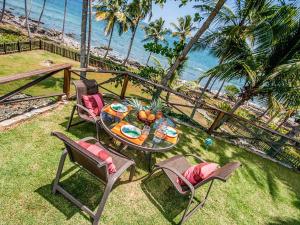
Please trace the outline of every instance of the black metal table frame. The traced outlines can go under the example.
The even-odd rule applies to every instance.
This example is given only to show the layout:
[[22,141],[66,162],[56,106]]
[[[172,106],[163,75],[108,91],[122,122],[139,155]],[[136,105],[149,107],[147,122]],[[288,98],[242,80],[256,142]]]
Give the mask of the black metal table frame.
[[126,149],[128,147],[144,152],[146,155],[146,159],[148,162],[148,168],[149,172],[151,172],[152,166],[152,153],[155,153],[166,152],[173,148],[178,142],[179,138],[179,136],[178,136],[176,144],[173,144],[169,146],[155,149],[154,148],[156,145],[154,142],[152,147],[148,147],[137,145],[127,140],[112,132],[110,128],[105,124],[103,116],[103,112],[101,112],[99,121],[102,128],[111,136],[115,139],[122,143],[122,149]]

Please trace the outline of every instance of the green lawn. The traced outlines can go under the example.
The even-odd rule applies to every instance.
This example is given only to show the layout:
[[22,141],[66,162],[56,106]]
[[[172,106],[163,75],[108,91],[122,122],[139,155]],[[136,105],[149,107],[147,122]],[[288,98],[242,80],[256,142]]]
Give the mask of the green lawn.
[[[49,113],[38,116],[7,131],[0,132],[0,224],[89,224],[88,217],[60,195],[53,196],[50,191],[51,184],[54,177],[63,145],[60,141],[49,135],[52,130],[64,131],[73,102]],[[207,137],[204,132],[181,126],[180,128],[184,133],[177,147],[167,154],[158,154],[155,159],[159,161],[176,154],[193,153],[199,154],[208,161],[215,161],[222,165],[231,161],[240,161],[243,165],[227,183],[216,182],[205,208],[193,216],[186,224],[266,224],[270,225],[291,224],[300,224],[300,175],[264,159],[221,141],[215,140],[215,144],[210,150],[203,150],[203,140]],[[184,208],[187,203],[187,199],[180,197],[163,175],[159,174],[148,182],[142,182],[146,175],[146,163],[142,154],[138,154],[133,150],[128,149],[124,152],[135,159],[137,166],[137,172],[134,181],[130,183],[124,183],[116,188],[110,196],[100,224],[172,224],[179,222]],[[57,63],[70,63],[77,68],[78,63],[45,51],[34,51],[0,56],[0,77],[44,67],[42,61],[49,59]],[[95,208],[103,191],[103,185],[82,170],[76,169],[69,162],[64,169],[71,172],[64,178],[63,183],[67,190],[74,192],[82,201]],[[61,92],[62,88],[62,72],[25,92],[29,94],[37,95]],[[87,124],[72,128],[67,135],[73,138],[77,139],[95,134],[93,126]],[[25,83],[24,80],[0,86],[0,95],[16,88]],[[96,74],[90,73],[88,78],[94,78],[98,81],[104,81],[112,76],[108,74]],[[147,98],[139,89],[129,84],[128,95],[142,95]],[[111,83],[105,86],[120,94],[120,87],[115,88]],[[173,102],[182,101],[176,97],[171,96]],[[203,121],[203,116],[196,114],[197,120]],[[201,190],[196,196],[200,197],[205,191]],[[124,174],[123,181],[127,180],[129,174]],[[107,142],[106,135],[102,134]]]
[[[68,134],[65,130],[66,123],[71,109],[72,102],[51,112],[38,116],[11,129],[0,133],[0,144],[1,148],[0,157],[0,224],[90,224],[87,216],[60,195],[52,195],[50,190],[63,146],[59,140],[49,135],[51,131],[62,131],[72,138],[77,139],[88,136],[95,135],[93,125],[85,124],[72,128]],[[293,224],[300,224],[300,175],[264,159],[221,141],[215,140],[215,145],[209,150],[203,149],[203,141],[207,135],[200,131],[181,126],[183,134],[177,147],[168,153],[156,155],[156,162],[177,154],[192,153],[201,155],[206,161],[214,161],[222,165],[231,161],[240,161],[243,165],[227,183],[216,182],[209,199],[204,209],[197,212],[186,224],[266,224],[270,225]],[[133,182],[129,183],[124,183],[116,187],[110,195],[101,220],[101,224],[173,224],[178,223],[188,199],[179,196],[168,181],[162,174],[158,174],[147,182],[143,182],[146,173],[146,163],[142,154],[138,154],[133,150],[129,149],[124,152],[135,160],[137,164],[137,172]],[[74,167],[68,162],[64,170],[70,172],[63,180],[62,184],[68,190],[76,194],[82,201],[95,208],[103,190],[103,185],[84,171]],[[123,175],[123,181],[127,180],[129,173]],[[203,194],[203,190],[197,193],[198,198]],[[108,140],[103,133],[104,140]]]
[[[34,50],[36,51],[24,52],[15,54],[1,55],[0,58],[0,77],[12,75],[18,73],[26,72],[37,69],[43,68],[46,66],[42,63],[46,60],[52,60],[54,64],[70,63],[74,68],[79,67],[79,63],[69,59],[46,51],[40,50]],[[35,96],[40,95],[44,95],[53,93],[62,93],[63,83],[63,71],[53,76],[24,91],[24,93]],[[7,93],[36,78],[35,77],[23,80],[15,81],[5,85],[0,85],[0,95]],[[104,74],[88,73],[88,79],[95,79],[99,82],[102,82],[112,77],[112,74]],[[127,95],[132,95],[134,96],[138,94],[147,97],[147,94],[141,93],[139,88],[135,87],[129,83]],[[119,94],[121,91],[121,86],[115,87],[115,84],[105,84],[104,86],[109,89]],[[78,79],[79,77],[73,74],[71,79]],[[72,90],[74,93],[73,84],[72,86]]]

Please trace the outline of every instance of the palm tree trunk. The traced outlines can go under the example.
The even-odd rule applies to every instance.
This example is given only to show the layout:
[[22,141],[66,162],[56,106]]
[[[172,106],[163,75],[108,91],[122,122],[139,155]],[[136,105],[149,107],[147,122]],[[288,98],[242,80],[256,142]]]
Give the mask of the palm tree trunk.
[[268,112],[271,108],[270,105],[262,114],[257,117],[257,119],[263,118]]
[[[203,97],[206,90],[210,83],[213,78],[212,76],[210,77],[209,78],[202,90],[198,98],[196,98],[196,100],[201,101]],[[199,103],[196,103],[191,114],[190,118],[193,118],[195,114],[198,107],[199,107]]]
[[[67,8],[67,1],[69,0],[65,0],[64,9],[63,25],[62,30],[62,36],[61,37],[63,41],[64,39],[65,25],[66,16]],[[85,0],[82,1],[84,2]]]
[[147,60],[146,65],[147,66],[148,66],[152,53],[151,51],[150,53]]
[[[237,109],[245,103],[248,99],[242,98],[240,98],[232,108],[229,112],[230,115],[233,115]],[[229,117],[228,119],[229,116],[225,115],[215,127],[215,130],[222,126],[224,122],[228,121]]]
[[[178,57],[177,58],[175,62],[170,69],[165,77],[162,79],[161,84],[164,86],[166,86],[168,82],[168,81],[172,75],[177,69],[190,51],[195,43],[196,43],[205,31],[207,30],[214,19],[216,15],[217,15],[221,8],[224,4],[226,0],[219,0],[216,5],[214,9],[208,17],[201,27],[196,33],[190,40],[183,50],[180,56]],[[161,94],[162,90],[158,90],[155,94],[155,98],[156,98]]]
[[89,21],[88,34],[88,38],[87,53],[87,67],[89,66],[90,54],[91,44],[91,40],[92,24],[92,0],[89,0],[89,18],[88,16]]
[[225,81],[224,79],[217,93],[217,94],[213,97],[217,99],[219,97],[221,90],[222,90],[225,83]]
[[109,40],[106,52],[104,56],[104,60],[106,58],[110,49],[110,47],[113,35],[115,23],[115,21],[114,21],[112,26],[112,30],[111,31]]
[[3,5],[1,14],[0,18],[0,22],[2,22],[4,15],[5,12],[6,0],[3,0]]
[[212,84],[209,89],[210,93],[212,89],[217,79],[218,78],[215,78]]
[[38,29],[40,25],[43,14],[45,9],[46,1],[47,0],[44,0],[43,3],[43,4],[40,16],[39,17],[37,28]]
[[293,116],[296,110],[290,110],[292,111],[288,111],[282,122],[277,126],[276,131],[280,129],[287,121],[289,118]]
[[273,114],[275,115],[272,115],[266,123],[266,125],[268,125],[276,118],[279,113],[279,111],[278,111]]
[[132,33],[131,39],[130,42],[129,47],[126,58],[125,59],[122,64],[123,65],[125,66],[128,60],[132,49],[133,43],[136,33],[139,23],[140,19],[138,18],[137,22]]
[[[81,40],[80,57],[80,68],[86,68],[86,45],[87,21],[88,4],[88,0],[83,0],[82,5],[82,13],[81,30]],[[86,77],[86,72],[81,72],[81,76],[84,77]]]
[[30,41],[31,39],[31,34],[29,25],[28,16],[27,4],[27,0],[24,0],[25,8],[25,24],[26,26],[29,39]]

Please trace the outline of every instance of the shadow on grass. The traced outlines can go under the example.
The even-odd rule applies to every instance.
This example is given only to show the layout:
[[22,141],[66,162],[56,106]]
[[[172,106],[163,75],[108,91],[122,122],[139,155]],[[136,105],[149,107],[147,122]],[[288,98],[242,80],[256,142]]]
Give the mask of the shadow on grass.
[[[293,175],[291,171],[276,164],[253,154],[237,146],[231,144],[222,139],[214,138],[214,145],[206,151],[203,145],[204,141],[208,136],[205,132],[198,129],[194,129],[181,125],[177,127],[182,131],[179,142],[174,148],[167,152],[154,154],[155,161],[162,161],[174,155],[191,153],[199,155],[208,161],[214,161],[221,165],[234,161],[239,161],[243,166],[235,176],[243,182],[246,182],[254,184],[261,190],[268,192],[273,201],[278,201],[282,198],[279,183],[281,182],[292,190],[299,199],[300,197],[300,191],[297,179],[291,179]],[[148,173],[147,166],[144,155],[142,153],[132,149],[126,149],[123,153],[133,159],[137,165],[137,173],[136,175],[140,177]],[[71,128],[70,133],[79,138],[95,135],[95,129],[93,125],[89,124],[81,124],[83,125]],[[105,141],[110,141],[107,137],[108,135],[103,131],[102,136]],[[149,194],[147,190],[143,187],[144,192],[147,192],[149,196],[154,196],[154,194]],[[65,127],[68,119],[67,117],[66,121],[61,125]],[[295,205],[299,208],[300,203],[296,201]],[[295,172],[294,176],[299,176]],[[169,213],[166,217],[170,218]],[[159,186],[157,190],[161,190]]]
[[179,194],[173,187],[168,179],[162,172],[154,173],[149,179],[143,181],[141,184],[142,191],[143,191],[151,202],[171,224],[178,224],[181,217],[176,220],[176,217],[183,213],[188,204],[188,198]]
[[300,218],[296,219],[298,218],[276,218],[271,222],[267,224],[270,225],[300,225]]
[[[74,173],[61,181],[60,184],[64,189],[70,193],[81,202],[86,205],[90,208],[94,210],[99,203],[103,192],[101,189],[104,189],[104,185],[98,180],[87,173],[83,170],[79,169]],[[52,183],[41,187],[34,191],[45,199],[69,219],[77,213],[82,214],[88,221],[90,217],[85,214],[77,207],[60,194],[57,191],[57,194],[52,194]],[[73,166],[62,174],[62,178],[73,171],[79,167]]]

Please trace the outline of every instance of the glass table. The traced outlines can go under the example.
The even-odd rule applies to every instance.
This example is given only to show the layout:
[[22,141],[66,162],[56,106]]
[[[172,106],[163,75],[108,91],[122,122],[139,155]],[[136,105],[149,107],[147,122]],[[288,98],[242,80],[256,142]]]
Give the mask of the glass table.
[[[179,139],[179,135],[177,135],[176,141],[173,140],[172,142],[168,141],[163,138],[159,138],[155,133],[157,129],[155,128],[155,124],[150,125],[150,129],[149,133],[146,137],[142,144],[138,144],[134,143],[134,140],[130,140],[130,138],[127,138],[122,135],[117,133],[113,131],[113,128],[121,122],[127,123],[134,126],[138,128],[142,131],[143,136],[143,131],[145,124],[138,119],[137,115],[137,111],[133,110],[129,110],[128,114],[122,119],[115,115],[113,115],[107,112],[107,108],[112,106],[108,105],[101,110],[100,117],[99,121],[103,129],[112,137],[121,143],[124,149],[128,147],[136,150],[145,152],[147,157],[149,171],[151,170],[152,158],[153,153],[169,151],[171,149],[177,144]],[[176,124],[173,122],[174,126]]]

